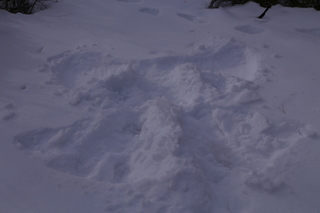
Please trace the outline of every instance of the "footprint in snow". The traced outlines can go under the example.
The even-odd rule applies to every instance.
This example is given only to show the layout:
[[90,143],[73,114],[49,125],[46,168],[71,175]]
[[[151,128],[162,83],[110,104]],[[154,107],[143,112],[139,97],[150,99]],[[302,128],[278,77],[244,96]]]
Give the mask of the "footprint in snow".
[[15,117],[16,115],[17,114],[13,111],[14,109],[14,107],[12,103],[9,103],[5,105],[4,108],[7,112],[5,112],[2,116],[2,120],[5,121],[9,120]]
[[146,8],[142,8],[138,10],[143,13],[147,13],[151,15],[156,16],[159,14],[159,9],[150,8],[144,7]]
[[21,85],[20,88],[22,90],[24,90],[28,87],[25,85]]
[[312,29],[296,29],[296,31],[304,33],[313,35],[320,36],[320,28],[314,28]]
[[139,0],[117,0],[117,1],[131,3],[137,3],[142,1]]
[[192,22],[205,23],[206,23],[206,22],[202,20],[198,20],[196,16],[191,15],[183,13],[176,13],[178,16]]
[[9,120],[15,117],[16,115],[16,113],[14,112],[9,112],[5,113],[2,117],[2,120],[5,121]]
[[252,25],[241,25],[243,26],[238,26],[234,28],[235,30],[249,34],[260,34],[264,32],[265,30],[261,28],[250,26]]
[[9,109],[14,109],[14,105],[11,103],[7,103],[9,104],[4,105],[4,109],[11,110]]

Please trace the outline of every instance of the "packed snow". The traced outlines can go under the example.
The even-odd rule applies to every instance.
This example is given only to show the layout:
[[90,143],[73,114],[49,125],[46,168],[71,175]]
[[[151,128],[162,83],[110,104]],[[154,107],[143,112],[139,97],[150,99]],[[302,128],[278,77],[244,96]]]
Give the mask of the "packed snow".
[[319,213],[320,209],[320,146],[318,134],[320,130],[320,62],[319,58],[320,42],[320,13],[312,9],[290,8],[275,5],[263,19],[256,18],[264,9],[253,3],[235,6],[224,4],[220,9],[206,10],[209,1],[173,0],[90,0],[65,0],[51,4],[48,9],[31,15],[15,14],[0,10],[0,142],[0,212],[47,213],[67,212],[88,213],[112,212],[161,213]]

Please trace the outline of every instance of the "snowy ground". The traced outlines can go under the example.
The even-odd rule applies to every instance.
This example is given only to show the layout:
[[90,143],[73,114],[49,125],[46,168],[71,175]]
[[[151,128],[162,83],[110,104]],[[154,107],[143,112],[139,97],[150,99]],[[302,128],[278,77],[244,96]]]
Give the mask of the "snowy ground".
[[244,6],[224,7],[214,10],[205,9],[210,1],[172,0],[91,0],[65,0],[51,5],[49,9],[32,15],[12,14],[0,10],[0,142],[0,212],[53,212],[98,213],[102,212],[173,213],[181,212],[204,213],[319,213],[320,209],[320,146],[318,134],[320,130],[320,62],[319,58],[320,42],[320,13],[312,9],[297,9],[274,6],[262,20],[255,18],[264,10],[252,2]]

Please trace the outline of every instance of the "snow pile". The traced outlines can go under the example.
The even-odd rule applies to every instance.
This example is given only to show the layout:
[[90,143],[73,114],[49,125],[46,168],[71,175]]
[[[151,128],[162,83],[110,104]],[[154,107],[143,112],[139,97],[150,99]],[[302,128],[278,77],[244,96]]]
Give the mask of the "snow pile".
[[[174,52],[164,52],[160,44],[147,48],[149,56],[141,52],[131,57],[119,57],[121,51],[115,52],[115,48],[107,48],[96,24],[98,42],[81,45],[72,49],[61,51],[57,54],[45,53],[35,61],[35,72],[19,87],[19,92],[12,90],[13,86],[9,83],[4,84],[6,98],[2,98],[2,127],[8,130],[9,137],[17,149],[6,148],[16,155],[18,149],[40,163],[36,168],[46,174],[54,174],[52,186],[42,183],[42,187],[49,189],[62,180],[65,188],[71,188],[67,181],[74,181],[71,197],[78,197],[78,186],[84,193],[84,208],[73,207],[71,211],[85,212],[92,208],[92,212],[238,212],[270,212],[271,208],[262,203],[266,199],[282,210],[272,212],[291,212],[295,207],[283,209],[280,203],[272,200],[276,196],[291,196],[295,179],[288,177],[289,172],[300,162],[294,157],[303,144],[312,144],[318,140],[317,127],[283,116],[288,113],[284,104],[274,107],[279,103],[268,100],[270,92],[266,96],[263,89],[273,78],[275,60],[279,59],[267,44],[269,40],[264,37],[266,43],[259,42],[251,36],[263,35],[267,30],[259,22],[243,18],[239,23],[227,30],[222,31],[220,37],[190,44]],[[137,20],[142,16],[159,17],[166,7],[161,7],[155,2],[119,0],[111,3],[117,8],[126,11],[121,3],[133,5],[136,11],[127,13]],[[174,15],[168,18],[183,23],[182,29],[195,28],[201,33],[206,31],[207,20],[200,15],[190,13],[197,13],[193,2],[187,12],[176,11]],[[149,41],[138,39],[135,29],[129,28],[124,31],[134,33],[127,37],[108,21],[106,25],[112,33],[122,35],[111,45],[118,45],[123,41],[128,43],[133,42],[132,46],[118,46],[123,49],[128,48],[128,53],[143,44],[150,45]],[[90,7],[98,9],[98,13],[88,13],[88,24],[81,19],[73,19],[72,30],[90,29],[93,17],[103,14],[95,4],[101,4],[97,1]],[[240,8],[247,13],[259,7],[253,3],[242,7],[228,8],[235,13]],[[66,204],[61,204],[50,210],[63,212],[70,207]],[[215,11],[217,17],[229,16],[224,8]],[[13,208],[11,199],[6,199],[7,204],[0,208],[7,210]],[[28,208],[29,212],[49,209],[45,206]],[[315,34],[316,30],[308,31],[296,28],[296,32]],[[25,119],[32,118],[36,120],[29,128]],[[7,79],[24,82],[20,77],[11,76]],[[222,23],[228,26],[233,24],[230,17]],[[77,204],[82,198],[74,198],[69,205]],[[11,125],[19,125],[19,130],[9,131]],[[173,46],[179,41],[178,37],[171,37]],[[40,191],[34,194],[35,199],[45,193]],[[30,160],[25,154],[17,159]],[[23,100],[19,100],[21,91],[25,91]],[[168,29],[159,27],[156,34]],[[177,9],[182,3],[175,2]],[[277,6],[276,11],[284,9]],[[52,194],[61,195],[53,190]],[[122,23],[120,18],[115,23]],[[46,49],[42,47],[39,54]]]

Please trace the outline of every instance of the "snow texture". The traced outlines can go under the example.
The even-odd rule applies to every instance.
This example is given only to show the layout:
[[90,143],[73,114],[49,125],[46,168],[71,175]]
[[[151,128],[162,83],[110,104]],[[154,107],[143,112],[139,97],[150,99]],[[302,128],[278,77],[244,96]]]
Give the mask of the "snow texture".
[[[317,149],[319,145],[319,99],[317,95],[319,75],[316,69],[320,64],[312,54],[319,50],[318,29],[314,23],[304,26],[291,21],[303,18],[303,24],[320,15],[310,9],[298,14],[299,9],[288,9],[278,6],[272,8],[263,21],[250,18],[259,6],[253,3],[242,6],[221,8],[214,11],[205,9],[197,2],[168,1],[161,4],[157,1],[123,0],[102,2],[95,0],[88,6],[86,1],[67,0],[53,5],[48,10],[29,16],[0,12],[3,39],[0,44],[5,61],[0,72],[1,93],[0,104],[2,150],[0,167],[4,174],[0,179],[0,212],[112,212],[199,213],[312,212],[319,207],[319,174]],[[309,49],[310,57],[303,56],[304,52],[297,51],[298,47]],[[7,42],[21,42],[21,46],[8,47]],[[306,195],[315,197],[309,200],[299,198]],[[300,57],[306,60],[303,64],[299,62]],[[298,107],[302,100],[305,108]],[[306,65],[302,73],[301,65]],[[7,54],[3,48],[9,48]]]

